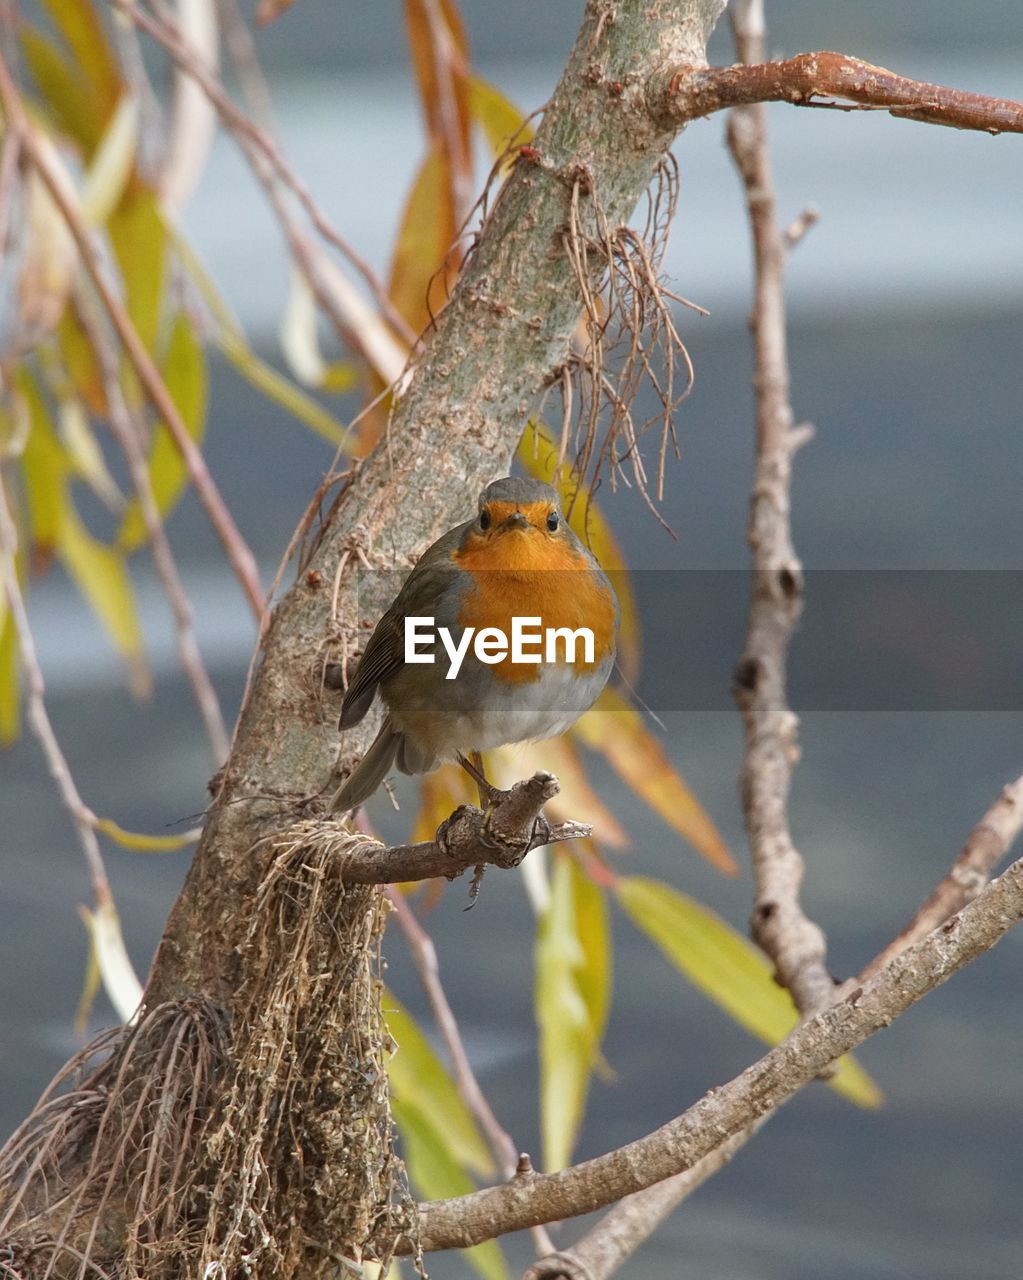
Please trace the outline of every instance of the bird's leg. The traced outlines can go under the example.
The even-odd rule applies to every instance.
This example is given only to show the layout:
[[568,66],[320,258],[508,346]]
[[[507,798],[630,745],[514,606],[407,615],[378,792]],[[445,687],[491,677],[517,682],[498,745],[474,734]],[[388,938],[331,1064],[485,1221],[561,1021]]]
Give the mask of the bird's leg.
[[[480,804],[485,814],[484,831],[486,830],[487,817],[502,793],[491,785],[485,774],[482,754],[478,751],[471,751],[468,757],[459,753],[459,762],[463,768],[476,783]],[[479,864],[475,866],[469,892],[470,901],[465,910],[471,909],[477,901],[482,881],[486,868],[486,864]]]
[[502,793],[490,783],[485,774],[482,754],[478,751],[471,751],[468,757],[459,753],[458,760],[462,768],[466,771],[476,784],[481,808],[485,811],[493,806]]

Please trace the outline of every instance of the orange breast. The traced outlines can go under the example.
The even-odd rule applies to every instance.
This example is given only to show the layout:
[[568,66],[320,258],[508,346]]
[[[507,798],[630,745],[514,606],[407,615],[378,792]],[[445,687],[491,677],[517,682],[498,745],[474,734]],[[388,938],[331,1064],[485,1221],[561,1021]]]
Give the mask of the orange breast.
[[[615,640],[615,605],[609,588],[572,545],[533,530],[503,532],[490,538],[473,534],[452,557],[474,580],[459,611],[458,620],[463,627],[497,627],[510,638],[513,617],[540,617],[540,629],[588,627],[594,634],[594,663],[582,662],[583,648],[577,645],[575,666],[581,673],[594,670],[613,652]],[[537,663],[513,663],[510,656],[490,668],[497,677],[511,682],[537,681],[543,666]],[[565,643],[558,642],[559,661],[564,661]]]

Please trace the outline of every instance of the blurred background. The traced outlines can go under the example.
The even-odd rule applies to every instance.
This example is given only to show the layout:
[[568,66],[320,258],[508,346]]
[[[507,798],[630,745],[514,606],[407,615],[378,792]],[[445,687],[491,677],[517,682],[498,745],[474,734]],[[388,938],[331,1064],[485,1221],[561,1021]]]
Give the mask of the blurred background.
[[[774,107],[770,116],[780,212],[787,218],[814,204],[822,219],[792,256],[789,278],[794,411],[818,430],[795,464],[794,517],[797,547],[809,568],[840,571],[963,571],[997,584],[976,616],[961,610],[949,640],[940,610],[892,626],[934,662],[937,691],[967,665],[984,667],[993,631],[1011,656],[1021,620],[1023,433],[1023,155],[1021,142],[896,121],[881,113],[840,113]],[[887,1094],[885,1109],[865,1115],[818,1086],[805,1091],[626,1266],[623,1275],[710,1280],[998,1279],[1019,1273],[1023,1122],[1019,1076],[1023,1031],[1018,994],[1023,937],[1013,936],[863,1049],[860,1056]],[[894,933],[945,870],[971,826],[1023,763],[1023,709],[1017,688],[948,706],[924,693],[907,700],[883,677],[868,699],[802,697],[802,758],[791,805],[795,835],[808,863],[805,906],[827,931],[836,975],[853,972]],[[677,143],[682,198],[665,264],[671,286],[712,313],[681,316],[697,382],[676,420],[683,460],[671,469],[665,516],[679,537],[672,541],[626,491],[601,500],[634,568],[719,572],[740,606],[751,454],[748,233],[720,117],[693,125]],[[422,137],[397,4],[304,0],[258,38],[284,150],[349,240],[384,272]],[[32,615],[56,728],[88,805],[133,829],[159,831],[202,810],[210,761],[176,665],[167,605],[142,564],[137,578],[156,683],[151,701],[137,705],[98,626],[56,568],[32,592]],[[28,737],[0,763],[4,882],[0,906],[0,1129],[9,1132],[77,1043],[72,1027],[87,945],[74,908],[90,896],[78,848],[34,744]],[[685,984],[621,916],[616,918],[615,996],[605,1052],[617,1078],[595,1085],[578,1155],[593,1155],[659,1125],[759,1055],[759,1046]],[[594,758],[593,777],[634,838],[620,868],[667,879],[745,929],[751,887],[737,798],[742,726],[728,703],[727,676],[741,646],[741,609],[679,622],[671,637],[686,683],[707,693],[661,710],[667,748],[744,865],[739,882],[725,882],[644,809]],[[531,1010],[532,916],[515,876],[490,876],[477,909],[465,915],[463,885],[450,887],[430,923],[451,998],[488,1094],[520,1147],[537,1151],[535,1036]],[[924,80],[1023,99],[1023,10],[1007,0],[902,4],[794,0],[767,6],[772,54],[833,47]],[[269,578],[333,451],[215,364],[206,452],[212,471]],[[278,232],[231,141],[221,138],[185,226],[261,353],[279,364],[278,330],[289,284]],[[478,67],[527,112],[548,97],[577,30],[582,3],[461,1]],[[196,610],[199,639],[229,713],[237,708],[254,637],[250,616],[196,502],[187,497],[169,523]],[[144,974],[188,857],[108,852],[108,864],[134,962]],[[416,1013],[426,1014],[399,938],[387,939],[388,981]],[[828,649],[829,635],[814,634],[814,577],[792,663],[798,674],[801,643]],[[409,817],[374,809],[385,835],[401,836]],[[468,1274],[456,1258],[435,1258],[434,1276]],[[711,46],[716,61],[732,61],[725,23]]]

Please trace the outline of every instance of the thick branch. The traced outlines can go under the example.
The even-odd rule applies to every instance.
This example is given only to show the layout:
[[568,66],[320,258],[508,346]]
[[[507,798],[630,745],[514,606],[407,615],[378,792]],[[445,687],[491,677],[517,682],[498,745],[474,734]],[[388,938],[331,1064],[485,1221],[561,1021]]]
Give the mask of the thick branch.
[[869,109],[885,110],[894,116],[932,124],[991,133],[1023,133],[1023,103],[916,81],[838,52],[807,52],[786,60],[720,68],[680,67],[669,80],[662,108],[664,117],[680,124],[727,108],[776,101],[807,107],[833,106],[827,99],[844,99]]
[[870,981],[854,989],[847,997],[796,1028],[786,1040],[725,1085],[712,1090],[680,1116],[646,1136],[612,1152],[554,1174],[515,1178],[511,1183],[455,1199],[420,1205],[421,1242],[426,1250],[469,1246],[511,1231],[592,1211],[690,1168],[748,1126],[752,1120],[771,1113],[829,1065],[882,1028],[980,954],[992,948],[1023,916],[1023,859],[1015,863],[956,916],[895,959]]
[[688,1169],[623,1199],[572,1247],[541,1258],[527,1270],[522,1280],[606,1280],[657,1228],[678,1205],[730,1161],[733,1155],[759,1130],[770,1116],[763,1116],[722,1143]]
[[[755,568],[746,642],[733,682],[747,733],[740,787],[756,885],[751,924],[751,935],[774,963],[778,980],[788,989],[801,1013],[811,1014],[831,1001],[835,988],[825,964],[826,944],[823,931],[802,912],[799,895],[805,867],[791,836],[787,810],[792,775],[798,755],[798,721],[788,704],[786,686],[787,647],[802,608],[803,575],[793,544],[790,517],[791,461],[808,432],[794,430],[790,400],[784,291],[786,244],[776,217],[765,108],[761,105],[737,109],[729,119],[728,143],[744,184],[754,248],[754,303],[750,322],[754,340],[754,381],[756,404],[756,456],[748,535]],[[737,8],[734,19],[738,49],[745,62],[763,55],[762,7],[754,1]]]

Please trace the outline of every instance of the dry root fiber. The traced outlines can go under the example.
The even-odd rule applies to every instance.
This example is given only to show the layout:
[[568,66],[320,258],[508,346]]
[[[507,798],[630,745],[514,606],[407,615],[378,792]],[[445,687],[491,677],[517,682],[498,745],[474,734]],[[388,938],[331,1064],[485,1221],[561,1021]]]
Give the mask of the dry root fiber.
[[101,1038],[66,1067],[0,1155],[0,1277],[144,1277],[148,1280],[194,1277],[315,1277],[359,1272],[374,1240],[393,1240],[409,1233],[412,1216],[401,1163],[394,1155],[385,1068],[391,1048],[379,1009],[378,960],[383,911],[378,890],[343,885],[344,835],[331,823],[329,839],[310,839],[316,828],[308,824],[291,838],[274,846],[244,945],[246,981],[228,1013],[197,1000],[145,1010],[135,1024]]

